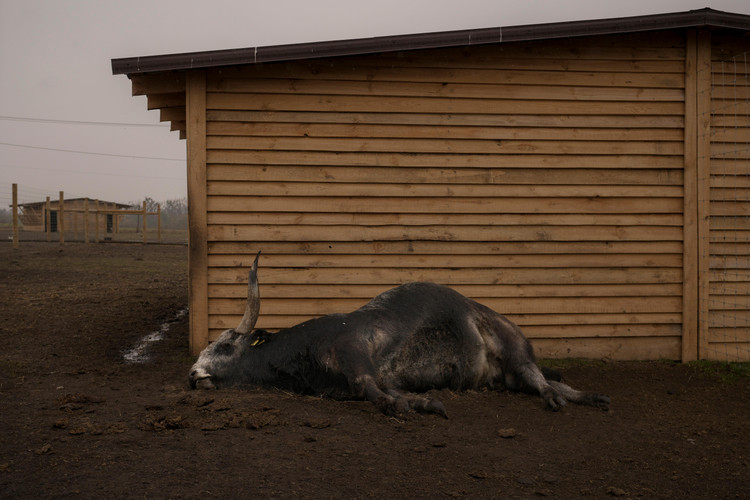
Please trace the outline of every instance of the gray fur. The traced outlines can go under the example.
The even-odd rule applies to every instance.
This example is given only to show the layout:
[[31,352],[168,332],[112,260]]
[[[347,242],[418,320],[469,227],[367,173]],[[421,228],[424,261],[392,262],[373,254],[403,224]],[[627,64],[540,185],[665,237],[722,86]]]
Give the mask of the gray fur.
[[[298,392],[325,395],[336,398],[362,398],[373,402],[382,411],[391,414],[414,410],[445,415],[445,408],[440,401],[415,393],[444,388],[459,390],[487,387],[532,393],[541,396],[549,408],[556,410],[567,402],[603,406],[609,405],[609,397],[600,394],[577,391],[559,381],[546,379],[536,363],[531,345],[516,325],[503,316],[449,288],[431,283],[420,282],[405,284],[381,294],[359,309],[347,314],[334,314],[311,320],[274,334],[258,329],[244,335],[228,329],[202,352],[189,373],[192,387],[209,389],[248,384],[257,384],[284,388]],[[256,279],[253,270],[249,280]]]

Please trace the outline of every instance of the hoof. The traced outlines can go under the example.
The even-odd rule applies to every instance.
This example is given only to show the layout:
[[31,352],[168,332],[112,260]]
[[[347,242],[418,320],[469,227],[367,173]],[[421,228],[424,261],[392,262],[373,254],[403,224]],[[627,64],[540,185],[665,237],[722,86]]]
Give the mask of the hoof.
[[396,398],[389,396],[378,397],[376,405],[381,412],[389,416],[395,416],[404,415],[410,411],[409,404],[402,396]]
[[448,418],[447,413],[444,406],[442,402],[437,400],[430,400],[425,406],[424,411],[427,412],[436,414],[441,416],[446,419]]
[[542,392],[542,396],[547,406],[547,408],[553,411],[560,411],[568,402],[556,391],[550,387],[550,388]]
[[587,404],[598,407],[605,410],[609,410],[610,399],[607,395],[599,394],[593,393],[595,394],[591,394],[587,400]]

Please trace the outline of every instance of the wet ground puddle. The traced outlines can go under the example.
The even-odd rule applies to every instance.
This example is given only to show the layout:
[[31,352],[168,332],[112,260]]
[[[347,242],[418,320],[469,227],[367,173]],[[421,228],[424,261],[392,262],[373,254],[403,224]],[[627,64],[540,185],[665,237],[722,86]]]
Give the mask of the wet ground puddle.
[[145,363],[149,361],[151,357],[148,351],[151,345],[156,342],[163,340],[166,334],[172,326],[184,317],[188,312],[188,308],[186,307],[179,311],[171,318],[162,324],[158,330],[144,336],[133,348],[123,351],[122,355],[125,362],[135,364]]

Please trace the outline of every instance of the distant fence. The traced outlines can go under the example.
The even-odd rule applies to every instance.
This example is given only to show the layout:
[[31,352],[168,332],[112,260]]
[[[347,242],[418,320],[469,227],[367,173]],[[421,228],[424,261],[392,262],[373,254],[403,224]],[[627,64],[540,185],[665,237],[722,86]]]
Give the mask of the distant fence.
[[[59,192],[59,198],[53,201],[48,195],[45,201],[26,203],[19,203],[18,184],[12,184],[11,214],[12,238],[14,249],[19,247],[22,232],[26,235],[33,234],[37,236],[26,239],[51,241],[55,238],[61,245],[72,236],[75,241],[81,241],[85,243],[107,241],[122,241],[120,218],[130,215],[138,216],[139,220],[135,230],[136,235],[140,229],[142,243],[147,244],[151,233],[151,242],[162,243],[162,231],[161,208],[157,203],[155,210],[149,211],[145,200],[140,208],[134,208],[126,205],[86,198],[65,199],[63,190]],[[156,218],[156,227],[149,231],[149,215]]]

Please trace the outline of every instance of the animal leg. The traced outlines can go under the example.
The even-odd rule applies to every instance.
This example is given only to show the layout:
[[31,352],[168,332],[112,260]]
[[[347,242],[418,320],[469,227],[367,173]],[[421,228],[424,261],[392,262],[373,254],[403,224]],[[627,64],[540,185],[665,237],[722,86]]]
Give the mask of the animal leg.
[[434,413],[442,416],[447,419],[448,417],[444,406],[440,400],[422,397],[412,394],[405,394],[390,388],[388,394],[397,399],[401,399],[405,401],[410,409],[424,413]]
[[409,405],[407,400],[401,397],[395,397],[382,391],[378,386],[373,376],[369,375],[360,375],[353,380],[352,387],[356,395],[364,398],[376,405],[379,410],[388,415],[394,415],[402,413],[407,413],[409,410]]
[[540,395],[550,409],[556,411],[566,404],[565,398],[552,387],[536,364],[532,362],[528,362],[518,367],[516,374],[518,378],[515,382],[516,387],[509,387],[512,389],[521,390],[534,393]]
[[385,393],[379,386],[375,373],[375,369],[369,357],[364,350],[354,349],[347,350],[337,350],[335,357],[339,360],[341,371],[349,383],[350,389],[355,397],[366,399],[371,402],[383,413],[390,415],[409,412],[408,402],[402,398],[397,398]]
[[550,409],[557,411],[569,401],[579,404],[583,404],[595,406],[606,407],[610,401],[609,397],[600,394],[580,391],[575,390],[566,384],[555,380],[548,380],[536,364],[532,362],[523,365],[519,367],[517,373],[520,379],[520,389],[533,392],[540,395]]
[[606,408],[610,402],[610,398],[605,395],[591,392],[579,391],[572,388],[566,384],[558,381],[548,380],[549,384],[560,394],[567,400],[575,403]]
[[374,404],[379,410],[388,415],[395,415],[408,413],[411,410],[427,413],[435,413],[447,418],[447,416],[444,405],[438,400],[421,397],[411,394],[405,394],[393,389],[381,390],[374,378],[370,375],[361,375],[354,380],[353,387],[358,396],[363,397]]

